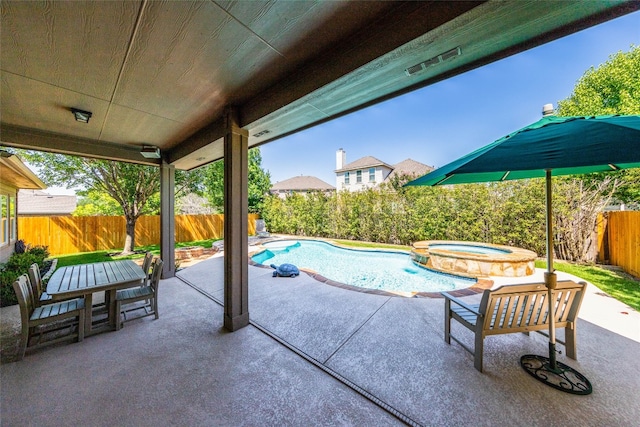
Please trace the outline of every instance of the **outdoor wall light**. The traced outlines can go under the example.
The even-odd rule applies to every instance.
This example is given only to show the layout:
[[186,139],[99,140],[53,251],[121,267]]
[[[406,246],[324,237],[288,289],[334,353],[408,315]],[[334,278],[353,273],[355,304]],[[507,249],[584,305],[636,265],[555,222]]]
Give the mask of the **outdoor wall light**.
[[75,120],[84,123],[88,123],[90,118],[92,117],[92,113],[88,111],[85,111],[74,108],[71,108],[71,112],[74,114]]
[[141,155],[146,158],[161,158],[160,149],[156,147],[152,146],[143,146],[141,150]]

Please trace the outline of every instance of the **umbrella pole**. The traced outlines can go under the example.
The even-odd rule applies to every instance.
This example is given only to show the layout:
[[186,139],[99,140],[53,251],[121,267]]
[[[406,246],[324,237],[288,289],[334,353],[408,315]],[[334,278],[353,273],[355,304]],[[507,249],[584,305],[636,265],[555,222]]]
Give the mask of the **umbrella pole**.
[[586,395],[592,393],[592,386],[587,378],[569,366],[556,361],[555,313],[555,295],[554,290],[557,284],[557,280],[553,265],[553,234],[551,170],[547,169],[545,173],[546,181],[546,237],[547,259],[547,270],[544,275],[545,284],[547,288],[547,292],[549,327],[549,357],[534,355],[525,355],[521,357],[520,364],[525,371],[540,381],[556,389],[573,394]]
[[546,239],[547,261],[547,271],[544,276],[545,282],[548,292],[547,296],[548,304],[549,328],[549,364],[551,370],[556,371],[557,369],[556,355],[555,318],[555,307],[553,295],[553,291],[556,287],[557,281],[553,266],[553,232],[552,209],[552,191],[551,170],[545,170],[546,184]]

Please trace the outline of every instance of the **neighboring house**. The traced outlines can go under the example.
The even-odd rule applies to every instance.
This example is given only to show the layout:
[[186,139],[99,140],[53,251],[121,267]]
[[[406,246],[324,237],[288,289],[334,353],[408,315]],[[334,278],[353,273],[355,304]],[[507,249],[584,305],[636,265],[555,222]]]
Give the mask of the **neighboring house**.
[[413,179],[424,175],[434,170],[434,168],[411,159],[407,159],[401,162],[400,162],[393,166],[393,170],[385,179],[382,183],[387,183],[391,181],[397,177],[401,177],[405,176],[410,177]]
[[14,251],[15,243],[18,239],[19,233],[17,219],[19,201],[17,201],[19,189],[46,189],[45,184],[16,156],[4,150],[0,150],[0,210],[1,214],[0,245],[0,264],[6,261]]
[[346,164],[346,153],[343,149],[339,149],[336,154],[336,186],[337,190],[359,191],[364,189],[377,187],[382,183],[388,182],[396,176],[407,175],[413,177],[418,177],[432,171],[434,168],[411,159],[407,159],[395,165],[390,165],[374,157],[370,156],[363,157],[353,162]]
[[18,215],[23,216],[70,216],[76,208],[77,199],[75,195],[51,195],[45,192],[37,190],[27,190],[23,189],[18,192]]
[[334,192],[336,188],[316,177],[310,176],[298,176],[296,177],[290,178],[274,184],[270,190],[272,194],[276,194],[281,198],[286,198],[286,196],[294,193],[305,194],[319,191],[327,193]]

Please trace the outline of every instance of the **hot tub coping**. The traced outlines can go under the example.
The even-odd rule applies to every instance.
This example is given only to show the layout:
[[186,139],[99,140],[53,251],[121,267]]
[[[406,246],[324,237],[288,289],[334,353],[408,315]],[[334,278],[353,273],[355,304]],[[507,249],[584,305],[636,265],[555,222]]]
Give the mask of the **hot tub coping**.
[[[510,246],[479,242],[467,241],[433,240],[427,241],[420,241],[413,243],[414,251],[424,254],[427,253],[444,255],[453,258],[470,259],[480,261],[501,261],[524,262],[537,259],[537,253],[526,249]],[[431,245],[448,245],[453,245],[472,246],[485,247],[509,252],[501,253],[477,254],[477,253],[453,251],[435,247],[431,249]]]

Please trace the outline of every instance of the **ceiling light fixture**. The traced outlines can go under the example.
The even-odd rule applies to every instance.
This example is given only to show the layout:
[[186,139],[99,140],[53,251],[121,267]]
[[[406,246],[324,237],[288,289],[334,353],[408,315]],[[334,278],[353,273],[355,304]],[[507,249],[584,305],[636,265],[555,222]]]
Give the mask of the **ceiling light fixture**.
[[160,149],[156,147],[152,146],[143,146],[140,153],[143,157],[148,158],[161,158]]
[[72,112],[74,116],[76,121],[84,123],[88,123],[90,118],[92,117],[92,113],[91,112],[78,109],[75,108],[71,108],[71,112]]

